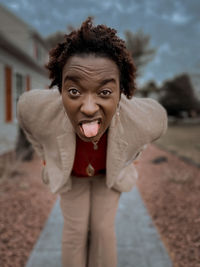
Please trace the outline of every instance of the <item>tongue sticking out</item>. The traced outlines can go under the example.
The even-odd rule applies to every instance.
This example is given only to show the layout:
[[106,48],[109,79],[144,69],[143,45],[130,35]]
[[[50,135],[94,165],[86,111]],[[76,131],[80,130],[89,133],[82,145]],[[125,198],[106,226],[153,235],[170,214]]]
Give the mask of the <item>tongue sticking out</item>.
[[83,131],[85,136],[88,137],[93,137],[97,135],[99,130],[100,124],[99,126],[98,121],[92,121],[94,122],[83,123],[82,126]]

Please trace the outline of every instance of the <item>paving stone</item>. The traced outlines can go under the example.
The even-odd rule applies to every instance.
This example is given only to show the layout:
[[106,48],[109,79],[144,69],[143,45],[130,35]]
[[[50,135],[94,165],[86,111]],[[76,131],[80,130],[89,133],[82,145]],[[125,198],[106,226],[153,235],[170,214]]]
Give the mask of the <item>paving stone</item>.
[[116,219],[116,227],[118,247],[118,267],[161,267],[171,267],[172,264],[166,250],[154,225],[151,218],[146,209],[142,199],[138,190],[135,187],[131,192],[122,194],[120,200],[119,207]]

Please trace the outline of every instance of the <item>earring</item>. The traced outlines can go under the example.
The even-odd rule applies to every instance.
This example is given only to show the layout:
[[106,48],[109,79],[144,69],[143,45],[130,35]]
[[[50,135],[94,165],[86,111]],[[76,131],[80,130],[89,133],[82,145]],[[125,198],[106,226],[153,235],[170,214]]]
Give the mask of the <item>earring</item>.
[[118,116],[120,116],[120,102],[119,102],[117,107],[116,114]]

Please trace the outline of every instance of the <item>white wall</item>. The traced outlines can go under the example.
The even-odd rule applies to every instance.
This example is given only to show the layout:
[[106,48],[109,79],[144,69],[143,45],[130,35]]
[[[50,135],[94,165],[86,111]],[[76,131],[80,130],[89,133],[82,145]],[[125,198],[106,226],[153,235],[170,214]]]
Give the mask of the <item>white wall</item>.
[[2,6],[0,6],[0,25],[1,31],[11,42],[19,47],[24,51],[25,51],[29,54],[30,33],[30,29],[32,29],[20,19],[13,14],[6,8]]
[[[22,74],[25,78],[26,80],[26,76],[29,75],[30,79],[31,89],[41,88],[42,89],[46,88],[49,83],[49,79],[41,74],[33,70],[29,67],[28,67],[18,60],[14,58],[10,55],[0,50],[0,58],[1,72],[1,76],[4,82],[5,77],[4,76],[4,65],[8,65],[12,67],[12,73],[13,77],[12,81],[13,85],[12,88],[13,96],[13,100],[14,104],[15,104],[16,94],[15,96],[16,91],[16,87],[15,74],[17,73]],[[5,86],[3,82],[2,81],[1,88],[0,87],[2,93],[3,90],[3,95],[5,92]],[[15,115],[15,106],[13,108],[13,117],[17,117]],[[4,97],[5,100],[5,94],[3,97]]]
[[[0,5],[0,32],[12,43],[19,48],[25,53],[32,57],[38,64],[42,65],[47,62],[46,61],[48,56],[48,51],[46,47],[44,47],[44,44],[34,37],[33,33],[37,33],[36,32],[31,26],[27,24],[22,20],[3,6]],[[41,59],[37,59],[34,52],[35,48],[35,43],[42,52],[42,54]]]
[[[49,83],[50,83],[48,78],[37,72],[32,70],[31,68],[25,65],[21,62],[15,58],[1,50],[0,51],[0,155],[7,150],[14,148],[16,138],[17,134],[18,124],[16,116],[16,85],[15,74],[18,73],[24,76],[26,81],[26,76],[29,75],[30,77],[30,81],[31,89],[36,89],[40,88],[42,89],[46,88]],[[5,122],[5,113],[6,109],[5,104],[5,66],[8,65],[12,68],[12,97],[13,101],[12,110],[13,120],[10,124]]]

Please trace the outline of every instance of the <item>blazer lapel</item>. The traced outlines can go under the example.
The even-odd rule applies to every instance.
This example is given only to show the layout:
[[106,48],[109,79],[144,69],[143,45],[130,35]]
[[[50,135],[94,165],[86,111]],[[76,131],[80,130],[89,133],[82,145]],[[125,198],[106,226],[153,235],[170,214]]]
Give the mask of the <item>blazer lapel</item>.
[[56,137],[60,153],[61,160],[63,172],[64,180],[64,182],[65,184],[69,177],[70,176],[73,165],[75,154],[76,142],[75,133],[72,125],[64,110],[64,106],[63,108],[64,114],[62,124],[63,122],[62,129],[62,134],[61,134]]
[[110,188],[114,185],[115,180],[119,173],[126,159],[125,155],[126,155],[128,147],[128,143],[124,140],[123,139],[123,134],[124,130],[120,121],[119,115],[114,115],[111,124],[109,128],[108,137],[107,153],[106,168],[107,177],[106,182],[108,187]]

